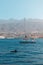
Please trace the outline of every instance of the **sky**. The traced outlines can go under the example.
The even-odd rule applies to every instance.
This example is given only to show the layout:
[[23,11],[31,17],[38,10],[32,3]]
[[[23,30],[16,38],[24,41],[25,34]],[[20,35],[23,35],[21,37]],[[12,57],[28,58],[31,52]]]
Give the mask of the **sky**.
[[28,18],[39,19],[43,19],[43,0],[0,0],[0,19],[11,19],[9,18],[15,19],[19,19]]

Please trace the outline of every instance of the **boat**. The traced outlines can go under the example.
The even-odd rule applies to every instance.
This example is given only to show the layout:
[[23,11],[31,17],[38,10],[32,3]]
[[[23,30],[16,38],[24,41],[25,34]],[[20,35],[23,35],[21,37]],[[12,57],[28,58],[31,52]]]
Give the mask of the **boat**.
[[[36,42],[33,38],[29,39],[26,34],[25,34],[24,38],[19,42],[21,43],[25,43],[23,44],[32,43],[36,43]],[[25,26],[25,25],[24,24],[24,26]],[[25,32],[26,32],[26,31],[25,30]]]
[[23,44],[30,43],[37,43],[35,41],[31,41],[30,39],[30,41],[26,41],[25,39],[25,41],[23,40],[19,42],[21,43],[25,43]]
[[23,44],[32,43],[36,43],[35,39],[30,38],[32,39],[25,38],[21,40],[20,43],[25,43]]
[[26,44],[29,43],[36,43],[36,39],[34,38],[28,38],[25,34],[25,37],[19,42],[22,43]]

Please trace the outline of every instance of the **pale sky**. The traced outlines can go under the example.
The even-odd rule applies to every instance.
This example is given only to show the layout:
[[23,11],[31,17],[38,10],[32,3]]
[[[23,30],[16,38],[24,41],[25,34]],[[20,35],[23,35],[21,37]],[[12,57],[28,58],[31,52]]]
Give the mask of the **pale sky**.
[[12,18],[17,19],[21,19],[25,17],[26,18],[32,18],[35,19],[33,18],[37,19],[35,18],[39,19],[43,19],[43,0],[0,0],[0,19],[7,19]]

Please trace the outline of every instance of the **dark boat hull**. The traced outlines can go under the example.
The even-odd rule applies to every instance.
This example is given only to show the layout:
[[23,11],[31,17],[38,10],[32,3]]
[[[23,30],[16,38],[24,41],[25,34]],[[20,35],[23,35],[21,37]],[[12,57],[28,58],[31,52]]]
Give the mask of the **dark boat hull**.
[[20,43],[25,43],[23,44],[28,43],[37,43],[34,41],[20,41]]

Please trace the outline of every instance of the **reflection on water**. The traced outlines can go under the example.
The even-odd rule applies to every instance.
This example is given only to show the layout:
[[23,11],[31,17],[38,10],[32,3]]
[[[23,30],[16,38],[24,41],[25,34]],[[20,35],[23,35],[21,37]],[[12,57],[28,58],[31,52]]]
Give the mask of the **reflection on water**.
[[[8,40],[6,39],[2,40],[1,38],[0,43],[0,64],[3,65],[8,65],[6,64],[13,65],[43,65],[43,39],[37,39],[35,44],[29,44],[31,43],[27,44],[21,44],[18,42],[22,39],[12,39]],[[14,53],[16,52],[9,52],[16,49],[18,52]]]

